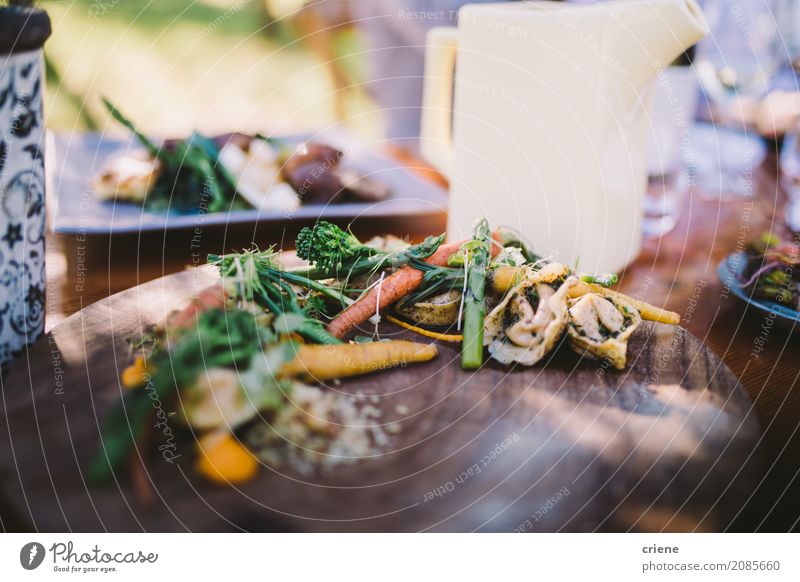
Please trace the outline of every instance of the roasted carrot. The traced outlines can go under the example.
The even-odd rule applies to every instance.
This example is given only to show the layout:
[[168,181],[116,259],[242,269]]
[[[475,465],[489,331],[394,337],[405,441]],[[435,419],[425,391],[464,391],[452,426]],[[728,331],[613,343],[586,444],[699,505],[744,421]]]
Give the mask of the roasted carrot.
[[[385,308],[419,287],[424,276],[423,272],[410,266],[405,266],[394,273],[384,278],[381,284],[374,287],[335,317],[328,325],[328,331],[334,336],[340,338],[344,336],[355,327],[373,316],[376,312]],[[464,241],[459,241],[442,245],[424,261],[437,266],[446,266],[448,256],[456,252]]]
[[320,381],[329,380],[368,373],[410,363],[429,361],[437,355],[438,351],[435,345],[418,343],[402,340],[367,343],[358,343],[331,345],[300,345],[296,357],[282,366],[280,373],[286,377],[300,377]]

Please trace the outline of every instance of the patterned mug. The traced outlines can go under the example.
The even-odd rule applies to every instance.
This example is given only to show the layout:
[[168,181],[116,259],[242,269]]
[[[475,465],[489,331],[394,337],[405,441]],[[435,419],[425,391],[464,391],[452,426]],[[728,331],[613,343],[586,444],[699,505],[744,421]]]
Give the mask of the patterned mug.
[[44,11],[15,6],[2,6],[0,10],[0,369],[4,374],[13,356],[41,336],[44,330],[45,293],[45,191],[44,154],[42,48],[51,31],[49,18]]

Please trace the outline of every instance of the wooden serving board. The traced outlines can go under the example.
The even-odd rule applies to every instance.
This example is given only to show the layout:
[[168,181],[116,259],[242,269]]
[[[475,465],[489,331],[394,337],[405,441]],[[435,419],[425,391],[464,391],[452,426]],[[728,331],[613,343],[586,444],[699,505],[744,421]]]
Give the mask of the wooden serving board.
[[[217,531],[238,530],[263,531],[608,531],[717,530],[729,528],[758,478],[758,428],[750,401],[728,368],[693,336],[679,327],[645,323],[631,341],[628,369],[619,373],[561,347],[545,362],[532,368],[507,368],[492,361],[476,373],[461,371],[457,345],[440,344],[440,354],[434,361],[362,377],[337,386],[343,393],[377,395],[384,422],[399,422],[403,431],[393,435],[389,451],[325,475],[309,477],[262,468],[257,478],[238,488],[209,484],[193,472],[193,447],[187,442],[178,462],[169,465],[154,452],[147,466],[156,496],[155,505],[143,506],[135,497],[125,474],[109,487],[89,487],[80,471],[99,449],[99,420],[120,395],[118,372],[131,362],[125,339],[146,325],[161,322],[166,312],[185,305],[191,295],[214,280],[213,272],[199,269],[155,280],[99,302],[70,317],[23,355],[2,383],[2,413],[0,417],[0,487],[22,518],[39,531]],[[382,333],[394,337],[408,334],[386,325]]]

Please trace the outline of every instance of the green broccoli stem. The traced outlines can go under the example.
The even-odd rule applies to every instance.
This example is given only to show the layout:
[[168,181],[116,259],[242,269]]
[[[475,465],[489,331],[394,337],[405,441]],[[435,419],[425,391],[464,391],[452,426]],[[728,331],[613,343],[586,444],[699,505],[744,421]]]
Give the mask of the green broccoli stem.
[[380,253],[358,259],[350,265],[344,268],[340,272],[335,274],[337,279],[343,275],[348,279],[353,276],[376,272],[389,267],[398,268],[408,265],[415,258],[424,259],[433,254],[443,240],[443,236],[437,237],[428,237],[424,242],[401,251],[390,253]]
[[348,306],[355,301],[347,297],[335,289],[322,284],[315,280],[302,275],[294,271],[285,271],[278,269],[273,270],[276,275],[284,280],[304,288],[315,291],[339,303],[343,306]]
[[330,279],[332,278],[328,272],[318,269],[312,265],[307,265],[309,266],[293,267],[284,271],[284,272],[299,276],[316,281],[324,279]]
[[348,264],[343,264],[335,271],[320,269],[313,266],[293,268],[287,272],[305,277],[312,280],[327,279],[347,279],[351,277],[378,271],[392,266],[398,268],[406,265],[410,260],[410,254],[403,252],[398,254],[380,252],[371,256],[359,258]]
[[384,267],[390,264],[391,255],[387,253],[359,259],[348,265],[342,265],[334,270],[327,270],[318,268],[313,265],[292,268],[286,271],[291,274],[298,275],[307,279],[313,280],[330,279],[347,279],[350,277],[379,270]]
[[473,239],[477,243],[468,255],[467,268],[466,292],[463,300],[464,322],[462,349],[462,368],[467,370],[480,368],[483,362],[483,347],[485,308],[485,287],[487,275],[487,268],[491,255],[491,232],[487,219],[480,219],[474,229]]

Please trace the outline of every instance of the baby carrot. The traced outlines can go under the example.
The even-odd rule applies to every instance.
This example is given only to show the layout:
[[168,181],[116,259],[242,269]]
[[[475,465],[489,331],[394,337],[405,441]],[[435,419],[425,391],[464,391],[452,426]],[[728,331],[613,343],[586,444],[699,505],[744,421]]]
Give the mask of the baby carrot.
[[394,340],[368,343],[357,343],[333,345],[301,345],[297,350],[296,357],[282,366],[280,373],[286,377],[299,377],[322,381],[369,373],[411,363],[429,361],[437,355],[438,351],[435,345],[418,343],[402,340]]

